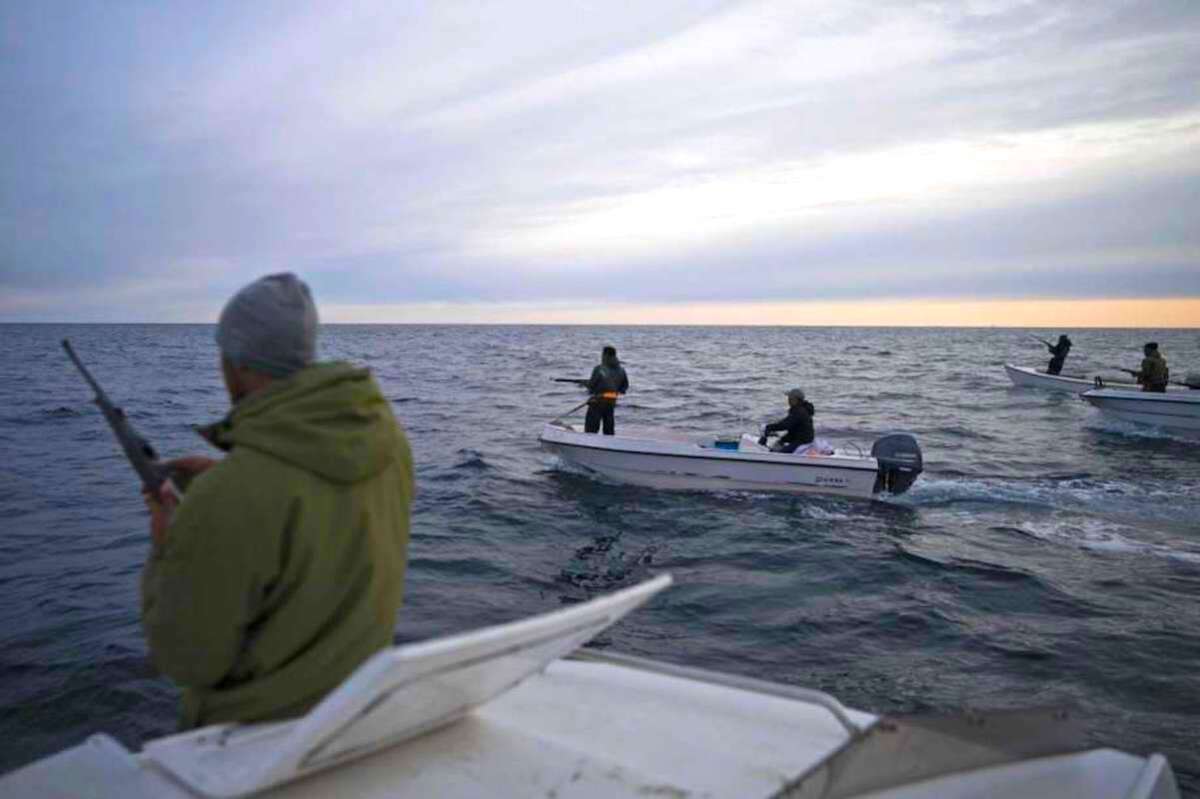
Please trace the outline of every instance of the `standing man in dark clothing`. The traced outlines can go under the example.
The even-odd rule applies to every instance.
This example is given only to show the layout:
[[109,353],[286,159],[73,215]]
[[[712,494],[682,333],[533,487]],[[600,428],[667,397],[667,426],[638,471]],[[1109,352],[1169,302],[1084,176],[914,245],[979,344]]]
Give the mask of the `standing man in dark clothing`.
[[794,388],[787,392],[789,411],[786,417],[778,421],[766,425],[759,440],[760,445],[766,445],[768,435],[775,432],[784,432],[783,437],[770,448],[775,452],[792,453],[800,446],[812,443],[814,438],[813,416],[816,408],[805,399],[804,391],[799,388]]
[[1169,380],[1169,371],[1165,359],[1159,352],[1157,342],[1149,342],[1144,345],[1144,357],[1139,370],[1132,372],[1138,383],[1142,385],[1142,391],[1162,393],[1166,391]]
[[1067,335],[1063,334],[1059,336],[1057,343],[1053,345],[1047,344],[1047,348],[1052,356],[1047,368],[1047,374],[1052,375],[1059,375],[1072,345],[1072,343]]
[[618,396],[627,392],[629,385],[627,376],[617,357],[616,349],[612,346],[604,346],[601,363],[595,367],[586,385],[590,395],[585,422],[585,433],[598,433],[603,422],[603,435],[614,435],[615,429],[614,411]]

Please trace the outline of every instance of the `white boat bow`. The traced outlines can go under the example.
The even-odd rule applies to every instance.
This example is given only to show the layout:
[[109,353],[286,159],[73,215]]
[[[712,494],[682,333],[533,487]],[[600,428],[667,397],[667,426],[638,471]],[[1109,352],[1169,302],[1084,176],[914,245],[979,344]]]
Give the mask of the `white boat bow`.
[[[1076,393],[1081,393],[1096,386],[1095,378],[1083,376],[1059,375],[1053,375],[1028,367],[1022,367],[1006,363],[1004,366],[1006,373],[1015,386],[1020,387]],[[1113,381],[1112,385],[1125,386],[1136,390],[1136,384]]]
[[1164,758],[1086,748],[1068,715],[1045,711],[1009,711],[933,719],[885,719],[847,708],[822,692],[620,656],[583,653],[582,658],[558,659],[669,584],[667,576],[571,608],[471,633],[386,650],[370,660],[305,717],[296,721],[245,726],[220,725],[149,742],[139,755],[103,734],[0,778],[0,795],[10,799],[87,796],[96,799],[186,799],[256,795],[281,799],[419,797],[556,797],[564,799],[676,796],[794,799],[868,796],[883,799],[951,797],[1107,796],[1137,799],[1178,799],[1173,773]]
[[539,439],[544,448],[568,463],[617,481],[659,489],[777,491],[799,494],[817,493],[866,498],[885,492],[899,495],[909,488],[923,469],[922,453],[913,436],[905,433],[892,433],[876,440],[869,455],[859,450],[834,449],[832,453],[815,448],[804,452],[778,453],[758,444],[753,436],[743,434],[738,438],[627,429],[612,437],[585,433],[578,427],[558,420],[546,424]]

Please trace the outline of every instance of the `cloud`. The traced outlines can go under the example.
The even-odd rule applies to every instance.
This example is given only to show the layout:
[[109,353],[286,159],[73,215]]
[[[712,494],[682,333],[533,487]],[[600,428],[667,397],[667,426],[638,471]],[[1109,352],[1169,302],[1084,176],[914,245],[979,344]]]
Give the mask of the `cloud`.
[[[320,294],[340,304],[568,302],[584,290],[594,302],[686,302],[724,297],[764,300],[799,291],[830,297],[1056,294],[1134,296],[1155,284],[1155,296],[1196,296],[1200,265],[1194,216],[1200,165],[1200,8],[1194,2],[1035,3],[1018,0],[960,3],[844,2],[662,2],[617,8],[596,4],[521,2],[421,7],[359,0],[338,5],[272,2],[261,4],[11,4],[1,11],[7,58],[0,72],[0,202],[0,318],[93,314],[134,319],[145,308],[124,288],[154,280],[193,298],[178,314],[212,316],[226,292],[262,273],[290,268],[309,276]],[[79,302],[81,281],[96,301]]]

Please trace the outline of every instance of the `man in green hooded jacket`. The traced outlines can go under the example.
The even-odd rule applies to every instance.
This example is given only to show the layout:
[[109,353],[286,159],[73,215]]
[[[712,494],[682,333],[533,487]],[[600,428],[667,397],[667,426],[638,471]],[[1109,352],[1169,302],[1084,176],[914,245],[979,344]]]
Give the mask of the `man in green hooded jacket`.
[[1169,381],[1169,370],[1165,359],[1160,353],[1157,342],[1148,342],[1143,347],[1144,357],[1139,370],[1131,372],[1142,387],[1142,391],[1162,393],[1166,392]]
[[143,623],[154,665],[183,689],[182,728],[221,722],[255,722],[303,715],[374,652],[391,644],[406,566],[414,472],[408,442],[370,372],[342,363],[314,364],[316,313],[307,286],[291,274],[268,276],[244,288],[226,307],[217,326],[223,374],[234,405],[226,419],[201,431],[210,442],[229,453],[222,461],[190,456],[172,464],[195,477],[177,508],[169,494],[151,499],[153,545],[142,577]]

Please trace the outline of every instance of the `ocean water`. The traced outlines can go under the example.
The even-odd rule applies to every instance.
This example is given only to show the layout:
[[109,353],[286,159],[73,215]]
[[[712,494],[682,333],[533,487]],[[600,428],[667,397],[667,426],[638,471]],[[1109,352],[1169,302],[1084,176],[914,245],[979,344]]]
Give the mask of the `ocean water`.
[[[1094,743],[1169,756],[1187,791],[1200,792],[1200,443],[1111,421],[1073,396],[1012,388],[1002,363],[1045,364],[1045,351],[1021,330],[490,326],[331,326],[322,330],[321,356],[355,361],[373,369],[412,441],[418,473],[409,583],[395,633],[399,642],[441,635],[547,610],[670,571],[678,585],[595,642],[613,650],[824,689],[857,708],[898,713],[1066,704],[1079,709]],[[131,747],[175,728],[177,694],[148,665],[138,618],[138,576],[147,548],[146,520],[136,480],[58,343],[65,335],[138,428],[167,456],[205,451],[190,425],[218,418],[227,408],[210,326],[0,325],[0,703],[0,772],[107,730]],[[741,493],[663,493],[600,481],[563,467],[536,445],[542,423],[581,401],[580,391],[551,377],[586,377],[605,343],[617,345],[633,384],[616,422],[715,432],[751,430],[785,411],[784,390],[800,384],[816,406],[818,435],[868,446],[876,435],[902,428],[918,435],[928,468],[911,493],[883,502]],[[1200,367],[1198,331],[1079,330],[1066,372],[1138,363],[1141,342],[1155,337],[1177,376]]]

